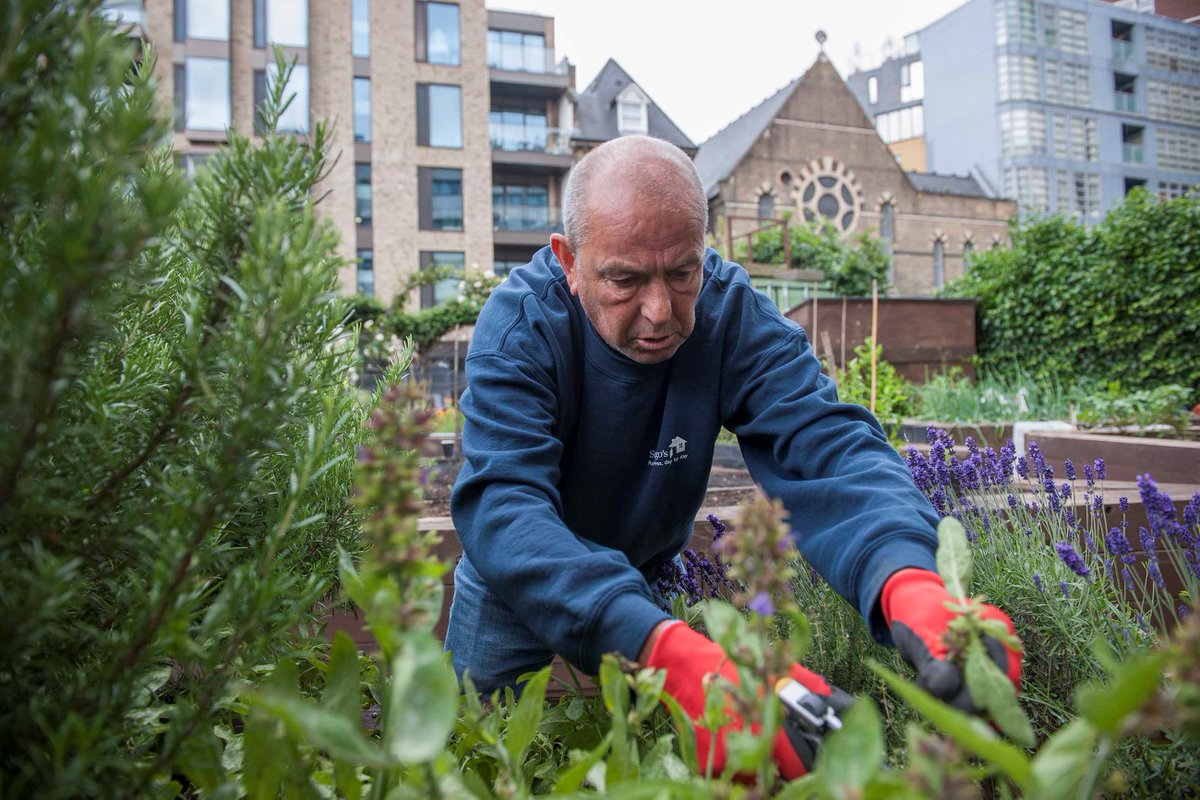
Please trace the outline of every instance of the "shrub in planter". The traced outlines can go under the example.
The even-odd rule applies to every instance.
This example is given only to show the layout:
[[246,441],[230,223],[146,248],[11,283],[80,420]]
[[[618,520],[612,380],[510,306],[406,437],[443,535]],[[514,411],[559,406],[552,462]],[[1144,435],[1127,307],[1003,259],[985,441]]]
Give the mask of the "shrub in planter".
[[163,149],[169,129],[157,115],[152,49],[130,74],[135,48],[83,3],[21,1],[0,5],[0,24],[11,33],[0,66],[6,146],[0,149],[0,320],[0,371],[0,620],[0,782],[7,797],[176,796],[184,773],[195,791],[208,791],[230,726],[233,689],[284,652],[304,652],[300,628],[313,619],[312,604],[336,579],[336,544],[355,548],[358,520],[348,497],[361,416],[345,383],[353,349],[343,344],[333,234],[314,219],[309,191],[325,167],[326,126],[317,125],[310,141],[268,133],[284,102],[276,89],[263,111],[268,132],[260,148],[235,133],[189,192]]

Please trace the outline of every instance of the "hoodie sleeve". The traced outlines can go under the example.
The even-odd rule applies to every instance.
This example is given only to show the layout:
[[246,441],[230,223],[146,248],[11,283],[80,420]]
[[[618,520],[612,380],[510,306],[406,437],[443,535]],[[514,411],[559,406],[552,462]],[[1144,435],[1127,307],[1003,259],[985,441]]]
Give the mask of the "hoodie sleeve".
[[782,317],[773,304],[743,283],[730,288],[744,295],[734,308],[728,329],[736,336],[724,375],[726,427],[738,436],[747,466],[764,491],[784,504],[801,554],[863,617],[877,642],[890,643],[890,636],[877,606],[884,582],[894,572],[907,566],[936,570],[936,515],[927,499],[916,488],[901,457],[890,444],[876,419],[864,407],[838,402],[835,384],[822,370],[802,329]]
[[577,536],[564,524],[558,484],[564,447],[559,435],[560,409],[569,353],[560,352],[546,322],[535,319],[540,309],[529,299],[518,309],[486,308],[480,325],[489,325],[488,315],[526,315],[524,323],[507,327],[508,335],[491,341],[485,336],[478,350],[473,349],[466,362],[469,388],[463,397],[465,462],[452,496],[452,516],[467,557],[487,583],[551,649],[594,675],[603,654],[614,651],[634,660],[651,628],[669,616],[655,605],[645,579],[621,552]]

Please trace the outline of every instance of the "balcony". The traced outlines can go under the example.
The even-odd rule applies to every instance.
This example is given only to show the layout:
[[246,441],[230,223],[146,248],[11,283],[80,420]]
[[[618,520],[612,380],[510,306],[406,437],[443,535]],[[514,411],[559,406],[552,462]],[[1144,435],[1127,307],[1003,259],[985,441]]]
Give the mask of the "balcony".
[[569,88],[570,80],[566,59],[555,63],[553,49],[538,45],[489,42],[487,56],[491,82],[504,93],[515,96],[541,99],[556,98]]
[[494,243],[499,246],[507,245],[516,246],[541,246],[549,243],[550,233],[561,233],[563,229],[560,215],[547,207],[525,206],[499,206],[493,205]]
[[527,167],[539,172],[558,173],[568,170],[572,165],[571,130],[556,128],[540,128],[524,125],[509,125],[493,123],[490,127],[490,137],[493,164],[511,166]]
[[1139,164],[1144,163],[1144,147],[1140,144],[1135,144],[1125,143],[1122,147],[1123,163],[1134,163]]
[[1114,39],[1112,43],[1113,59],[1128,61],[1133,60],[1134,55],[1133,48],[1133,41]]
[[1136,94],[1132,93],[1114,91],[1114,107],[1116,111],[1131,112],[1137,112]]

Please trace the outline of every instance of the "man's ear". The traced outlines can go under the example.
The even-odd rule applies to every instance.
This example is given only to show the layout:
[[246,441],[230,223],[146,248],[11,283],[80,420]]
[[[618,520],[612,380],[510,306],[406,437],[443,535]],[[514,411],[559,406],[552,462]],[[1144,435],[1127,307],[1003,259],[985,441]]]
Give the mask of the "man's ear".
[[550,244],[553,252],[562,267],[572,294],[578,295],[577,280],[576,257],[567,238],[563,234],[555,233],[551,235]]

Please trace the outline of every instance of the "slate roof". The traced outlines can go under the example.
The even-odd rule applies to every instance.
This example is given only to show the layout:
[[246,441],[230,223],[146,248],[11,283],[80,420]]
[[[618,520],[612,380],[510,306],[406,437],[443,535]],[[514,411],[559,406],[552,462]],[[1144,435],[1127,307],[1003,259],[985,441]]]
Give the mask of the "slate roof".
[[707,197],[711,199],[717,194],[719,182],[728,176],[778,113],[803,77],[796,79],[719,131],[702,144],[694,160],[702,180]]
[[[616,61],[610,58],[589,85],[576,96],[576,124],[579,132],[573,138],[588,141],[605,142],[621,135],[618,129],[616,97],[629,84],[636,83]],[[691,154],[698,148],[656,104],[651,98],[647,111],[648,134],[672,143]],[[643,93],[649,96],[639,84]]]
[[973,176],[945,175],[941,174],[914,172],[908,172],[907,175],[916,190],[924,193],[985,198],[989,197]]

